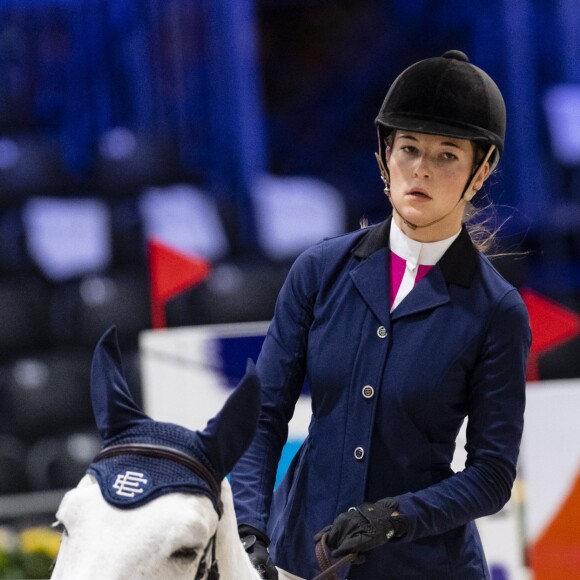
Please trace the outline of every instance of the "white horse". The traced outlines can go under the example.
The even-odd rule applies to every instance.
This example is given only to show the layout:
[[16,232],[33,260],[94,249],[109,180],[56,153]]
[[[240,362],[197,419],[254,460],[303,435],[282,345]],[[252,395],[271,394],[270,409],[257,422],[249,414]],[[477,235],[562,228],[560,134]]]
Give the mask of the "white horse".
[[[194,432],[179,426],[152,420],[135,404],[123,375],[115,331],[112,327],[100,340],[94,354],[91,377],[91,394],[96,421],[104,446],[77,487],[65,495],[56,514],[57,522],[63,529],[61,546],[52,575],[53,580],[127,580],[139,579],[172,580],[188,579],[259,580],[260,576],[252,566],[238,536],[231,489],[225,477],[246,449],[254,434],[259,412],[259,383],[253,364],[249,361],[247,373],[217,416],[210,420],[203,432]],[[280,578],[293,578],[282,573]]]

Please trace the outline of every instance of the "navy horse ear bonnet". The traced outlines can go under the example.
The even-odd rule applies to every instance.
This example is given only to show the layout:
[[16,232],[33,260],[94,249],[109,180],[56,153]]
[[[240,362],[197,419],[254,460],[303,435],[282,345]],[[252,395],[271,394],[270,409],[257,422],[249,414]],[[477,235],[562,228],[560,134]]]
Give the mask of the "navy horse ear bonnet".
[[[146,415],[135,403],[123,374],[115,327],[111,327],[101,338],[95,350],[91,372],[91,395],[96,424],[105,448],[116,445],[141,444],[169,447],[194,458],[203,464],[219,483],[227,475],[252,440],[257,422],[260,404],[259,382],[253,363],[249,360],[246,374],[217,416],[210,420],[203,432],[193,431],[179,425],[155,421]],[[166,493],[181,492],[206,495],[220,514],[218,499],[208,483],[185,466],[169,459],[127,453],[93,461],[87,471],[95,477],[105,500],[116,507],[126,509],[138,507]]]

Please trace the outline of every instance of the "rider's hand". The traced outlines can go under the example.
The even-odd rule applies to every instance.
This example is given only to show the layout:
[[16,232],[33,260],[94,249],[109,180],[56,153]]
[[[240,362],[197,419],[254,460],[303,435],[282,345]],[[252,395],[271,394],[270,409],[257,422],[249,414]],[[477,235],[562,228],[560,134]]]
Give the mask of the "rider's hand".
[[258,572],[263,580],[278,580],[278,572],[274,564],[269,555],[267,548],[269,544],[269,538],[258,530],[245,524],[241,524],[238,529],[240,538],[253,566]]
[[337,517],[332,525],[326,527],[315,536],[316,541],[326,534],[326,543],[333,556],[340,557],[352,553],[365,552],[384,544],[392,539],[401,537],[407,532],[408,524],[405,518],[398,513],[398,506],[394,498],[385,498],[375,503],[364,503],[341,514]]

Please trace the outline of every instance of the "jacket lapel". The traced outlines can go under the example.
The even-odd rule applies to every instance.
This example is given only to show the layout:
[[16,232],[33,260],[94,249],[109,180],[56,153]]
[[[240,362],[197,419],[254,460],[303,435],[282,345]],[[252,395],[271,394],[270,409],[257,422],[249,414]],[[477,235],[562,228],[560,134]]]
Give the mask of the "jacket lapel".
[[439,267],[435,266],[412,290],[392,312],[390,317],[393,321],[400,318],[438,307],[449,302],[450,298],[446,283]]
[[388,267],[388,248],[385,247],[373,253],[359,264],[350,274],[355,285],[362,297],[378,319],[380,323],[388,328],[390,324],[389,301],[389,289],[390,285]]
[[383,325],[389,327],[392,320],[438,307],[450,301],[448,285],[453,284],[469,287],[477,269],[477,252],[465,227],[438,263],[405,298],[392,314],[389,311],[389,299],[390,277],[388,265],[389,237],[391,219],[370,228],[368,232],[352,250],[353,255],[362,260],[352,271],[351,277],[361,296]]

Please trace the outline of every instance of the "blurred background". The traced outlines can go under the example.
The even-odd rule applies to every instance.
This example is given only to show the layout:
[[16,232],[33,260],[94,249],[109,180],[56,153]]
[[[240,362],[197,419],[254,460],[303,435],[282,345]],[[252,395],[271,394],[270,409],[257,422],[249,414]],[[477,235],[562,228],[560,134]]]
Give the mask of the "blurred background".
[[[152,326],[147,241],[153,239],[212,264],[209,277],[166,303],[166,324],[171,327],[269,320],[278,290],[292,261],[302,249],[324,237],[356,229],[362,217],[375,224],[390,214],[374,157],[376,136],[373,122],[390,83],[405,66],[452,48],[462,50],[497,81],[507,102],[508,126],[505,154],[488,192],[502,227],[500,249],[512,254],[496,259],[497,268],[518,288],[530,288],[574,313],[580,313],[580,14],[576,0],[489,0],[484,3],[457,0],[0,0],[0,521],[23,526],[46,520],[67,487],[75,486],[98,447],[88,396],[90,357],[99,334],[112,323],[118,325],[127,376],[137,399],[141,396],[138,337]],[[539,357],[536,379],[546,380],[580,377],[580,338],[574,337]]]

